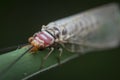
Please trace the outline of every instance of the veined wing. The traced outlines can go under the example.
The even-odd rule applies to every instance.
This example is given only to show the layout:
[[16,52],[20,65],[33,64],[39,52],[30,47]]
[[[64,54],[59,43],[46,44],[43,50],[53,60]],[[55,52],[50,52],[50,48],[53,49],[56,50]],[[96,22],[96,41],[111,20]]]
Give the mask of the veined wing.
[[[120,31],[120,15],[118,5],[114,4],[109,4],[111,5],[104,6],[100,8],[97,8],[93,10],[86,12],[87,13],[85,17],[83,17],[83,21],[82,21],[86,27],[86,29],[85,27],[82,31],[78,31],[81,29],[77,29],[82,26],[77,27],[76,31],[74,31],[78,33],[76,34],[72,37],[68,39],[68,43],[63,46],[73,52],[85,52],[95,50],[99,50],[104,49],[113,48],[119,45],[120,39],[120,35],[119,37]],[[95,23],[92,23],[91,22],[87,20],[87,16],[93,16],[94,20],[96,20]],[[91,24],[89,24],[90,22]]]
[[104,5],[104,6],[89,10],[85,12],[78,14],[65,18],[49,23],[48,25],[43,27],[42,30],[49,30],[49,29],[53,30],[53,31],[57,29],[59,31],[57,32],[59,37],[58,38],[62,39],[63,42],[65,41],[66,42],[67,40],[67,44],[65,43],[62,44],[66,44],[63,46],[73,52],[84,52],[92,50],[103,49],[112,48],[118,45],[120,40],[119,34],[120,32],[120,14],[119,10],[118,5],[113,3],[113,4]]

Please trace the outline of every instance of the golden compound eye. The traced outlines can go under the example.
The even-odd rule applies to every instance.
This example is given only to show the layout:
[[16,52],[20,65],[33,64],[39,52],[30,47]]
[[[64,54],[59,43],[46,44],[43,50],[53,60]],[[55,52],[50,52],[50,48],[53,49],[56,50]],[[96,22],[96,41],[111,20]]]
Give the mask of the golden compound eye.
[[30,42],[34,41],[33,40],[33,37],[31,37],[27,40]]

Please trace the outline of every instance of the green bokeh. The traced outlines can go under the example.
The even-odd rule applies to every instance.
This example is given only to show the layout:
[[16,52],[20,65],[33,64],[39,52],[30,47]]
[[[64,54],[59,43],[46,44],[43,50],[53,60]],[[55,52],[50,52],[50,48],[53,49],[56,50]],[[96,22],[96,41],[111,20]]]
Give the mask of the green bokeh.
[[[6,47],[14,45],[22,44],[27,42],[27,38],[33,34],[35,32],[40,30],[41,29],[40,27],[41,25],[45,25],[50,22],[79,12],[107,3],[115,1],[115,0],[69,0],[65,1],[65,0],[54,1],[48,0],[50,1],[38,1],[40,2],[34,1],[18,1],[12,0],[14,1],[0,1],[0,40],[0,48]],[[120,48],[119,48],[111,50],[96,52],[92,52],[88,54],[83,55],[78,58],[71,61],[65,64],[64,64],[60,67],[58,67],[42,73],[39,75],[38,75],[31,79],[34,80],[52,80],[50,79],[56,80],[61,79],[59,80],[71,79],[88,80],[115,80],[120,79],[119,74],[120,76],[120,68],[119,70],[120,64],[119,65],[120,59],[119,57],[120,55]],[[120,3],[119,2],[119,0],[118,1],[116,0],[116,2]]]

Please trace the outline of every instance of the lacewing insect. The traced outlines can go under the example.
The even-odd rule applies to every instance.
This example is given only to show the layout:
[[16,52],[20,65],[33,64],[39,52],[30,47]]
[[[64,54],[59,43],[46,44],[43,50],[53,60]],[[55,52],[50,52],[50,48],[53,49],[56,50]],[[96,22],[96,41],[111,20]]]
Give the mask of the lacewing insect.
[[[29,38],[30,48],[26,51],[10,65],[8,67],[6,70],[7,70],[15,64],[23,55],[29,51],[34,52],[35,52],[42,49],[49,48],[50,48],[50,52],[43,58],[43,63],[53,51],[54,50],[54,46],[61,45],[66,49],[69,51],[74,52],[85,53],[89,51],[100,50],[108,49],[113,48],[119,46],[120,38],[119,34],[120,32],[120,16],[119,7],[117,4],[113,3],[111,4],[104,5],[102,6],[97,8],[91,9],[82,13],[76,14],[72,16],[55,21],[51,22],[48,25],[44,26],[43,24],[41,31],[40,31],[36,33],[31,37]],[[62,48],[59,48],[59,58],[61,57],[62,53]],[[42,63],[41,66],[43,65]]]

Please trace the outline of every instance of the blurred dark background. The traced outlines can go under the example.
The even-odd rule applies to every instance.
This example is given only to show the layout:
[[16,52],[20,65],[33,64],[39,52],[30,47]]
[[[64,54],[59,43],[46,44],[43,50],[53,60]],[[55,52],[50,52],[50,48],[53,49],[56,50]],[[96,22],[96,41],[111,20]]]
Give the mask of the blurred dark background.
[[[94,7],[102,5],[108,3],[115,2],[120,3],[120,1],[118,0],[58,0],[53,1],[53,0],[44,1],[38,0],[40,1],[32,0],[27,1],[17,0],[9,0],[4,1],[1,0],[0,3],[0,49],[5,47],[9,47],[9,46],[22,44],[27,42],[28,37],[32,36],[34,33],[40,30],[42,25],[45,25],[50,22],[79,12],[81,12],[90,8],[94,8]],[[119,48],[111,50],[105,51],[96,52],[98,53],[96,55],[95,52],[88,54],[84,55],[65,64],[60,67],[58,67],[42,73],[30,79],[33,80],[58,80],[72,79],[78,80],[76,79],[83,80],[111,80],[120,80],[120,71],[119,67],[120,67],[119,61],[120,63],[119,55],[120,57],[120,52]]]

